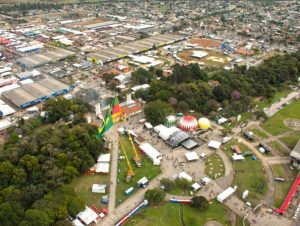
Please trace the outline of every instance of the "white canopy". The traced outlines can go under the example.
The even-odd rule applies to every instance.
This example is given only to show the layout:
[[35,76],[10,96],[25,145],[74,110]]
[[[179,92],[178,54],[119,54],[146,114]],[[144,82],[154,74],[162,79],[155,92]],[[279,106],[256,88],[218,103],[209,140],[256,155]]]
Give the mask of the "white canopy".
[[200,189],[201,187],[202,186],[197,183],[193,183],[195,184],[192,184],[192,187],[194,191],[196,191]]
[[107,185],[103,184],[93,184],[92,187],[92,192],[95,193],[100,193],[104,194],[106,191],[106,189]]
[[164,126],[164,128],[159,132],[159,136],[164,140],[168,140],[172,134],[176,132],[176,131],[180,131],[180,129],[174,126],[173,126],[169,128],[168,128]]
[[194,161],[199,159],[199,157],[196,152],[192,151],[194,152],[186,152],[185,155],[188,161]]
[[217,149],[221,146],[221,142],[213,140],[212,140],[208,143],[208,147],[215,149]]
[[98,214],[91,209],[92,208],[86,207],[86,209],[82,212],[80,212],[77,216],[87,225],[88,225],[93,222],[98,218]]
[[109,153],[105,154],[101,154],[98,158],[97,162],[106,162],[106,163],[110,162],[110,160],[111,154]]
[[96,173],[109,173],[109,163],[97,163],[96,166]]
[[235,161],[240,161],[245,159],[243,155],[236,154],[232,156],[232,159]]
[[179,173],[178,176],[179,179],[185,179],[189,181],[190,183],[192,181],[192,177],[183,171]]

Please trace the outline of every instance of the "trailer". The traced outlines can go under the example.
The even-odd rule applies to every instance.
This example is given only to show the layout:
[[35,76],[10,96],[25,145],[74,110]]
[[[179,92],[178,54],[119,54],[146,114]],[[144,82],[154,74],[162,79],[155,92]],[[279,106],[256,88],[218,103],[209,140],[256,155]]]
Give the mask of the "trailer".
[[116,224],[114,225],[117,226],[121,226],[123,225],[132,217],[140,210],[146,206],[148,205],[148,200],[145,200],[141,203],[135,208],[126,215]]
[[188,199],[184,200],[182,200],[173,198],[169,200],[170,203],[174,203],[185,204],[191,204],[191,200]]
[[129,188],[124,192],[126,196],[128,196],[135,190],[133,189],[135,188],[131,187]]

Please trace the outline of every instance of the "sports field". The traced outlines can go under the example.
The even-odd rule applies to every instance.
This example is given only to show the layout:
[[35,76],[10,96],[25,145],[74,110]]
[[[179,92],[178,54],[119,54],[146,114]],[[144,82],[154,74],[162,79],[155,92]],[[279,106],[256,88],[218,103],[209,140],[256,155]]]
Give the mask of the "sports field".
[[262,126],[265,130],[273,135],[279,135],[289,131],[293,130],[285,124],[285,120],[288,119],[295,119],[300,120],[300,99],[296,101],[285,107],[264,122]]
[[[243,192],[248,189],[249,195],[247,199],[255,206],[259,201],[263,198],[267,191],[267,186],[264,169],[258,159],[254,160],[251,159],[251,156],[247,156],[244,161],[233,161],[234,177],[232,185],[238,185],[237,193],[240,198]],[[232,157],[233,153],[230,148],[231,145],[238,145],[243,153],[251,150],[246,146],[238,142],[239,141],[234,140],[224,146],[223,150],[228,156],[230,158]]]
[[149,206],[145,208],[135,215],[127,224],[133,226],[180,226],[184,225],[193,226],[202,226],[208,221],[212,220],[216,220],[223,225],[230,225],[228,217],[229,210],[225,206],[221,204],[216,201],[210,203],[208,210],[200,211],[191,207],[187,205],[182,205],[182,219],[184,224],[181,223],[180,216],[180,205],[178,204],[164,203],[160,205],[156,206]]

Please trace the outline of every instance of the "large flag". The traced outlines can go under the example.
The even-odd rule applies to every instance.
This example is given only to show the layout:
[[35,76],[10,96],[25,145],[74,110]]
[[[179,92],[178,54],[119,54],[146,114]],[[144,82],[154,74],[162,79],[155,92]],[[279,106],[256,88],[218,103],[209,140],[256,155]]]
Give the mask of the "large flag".
[[111,104],[111,115],[114,123],[118,121],[120,118],[124,119],[124,116],[118,100],[117,97],[114,97]]
[[112,111],[111,106],[106,112],[106,113],[103,126],[101,127],[103,128],[99,128],[98,133],[96,136],[97,139],[100,139],[106,131],[108,131],[114,124],[111,114],[111,109]]

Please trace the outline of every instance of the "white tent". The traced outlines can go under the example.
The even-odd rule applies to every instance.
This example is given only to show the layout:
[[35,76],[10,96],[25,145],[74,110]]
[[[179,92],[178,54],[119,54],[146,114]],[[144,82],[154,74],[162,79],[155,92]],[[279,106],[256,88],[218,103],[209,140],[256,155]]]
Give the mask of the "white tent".
[[206,185],[210,183],[211,181],[212,180],[208,177],[203,177],[201,182]]
[[146,122],[145,124],[144,124],[147,129],[153,129],[153,127],[151,123]]
[[180,131],[180,129],[174,126],[173,126],[169,128],[166,127],[159,132],[159,136],[164,140],[168,140],[172,134],[176,132],[176,131]]
[[194,152],[186,152],[185,155],[188,161],[194,161],[199,159],[199,157],[196,152],[192,151]]
[[237,190],[233,189],[235,188],[229,187],[226,189],[221,193],[217,196],[217,200],[221,203],[230,196]]
[[109,153],[105,153],[107,154],[101,154],[98,158],[97,162],[104,162],[109,163],[110,162],[111,154]]
[[189,181],[190,183],[192,181],[192,177],[183,171],[179,173],[178,176],[179,179],[185,179]]
[[79,219],[76,219],[72,221],[72,224],[75,226],[85,226],[84,223],[83,225]]
[[92,187],[92,192],[95,193],[100,193],[104,194],[106,191],[106,189],[107,185],[103,184],[93,184]]
[[92,210],[92,209],[88,207],[87,206],[85,210],[81,212],[77,215],[82,221],[83,222],[87,225],[91,224],[90,223],[98,221],[96,219],[99,217],[97,213]]
[[243,155],[236,154],[232,156],[232,159],[235,161],[240,161],[245,159]]
[[196,191],[200,189],[201,187],[202,186],[197,183],[193,183],[195,184],[192,184],[192,187],[194,191]]
[[110,167],[109,163],[97,163],[95,166],[96,170],[95,168],[96,173],[109,173],[109,167]]
[[155,125],[154,130],[155,132],[160,133],[161,130],[162,132],[162,130],[167,128],[167,127],[161,124],[156,126]]
[[215,149],[216,149],[220,148],[221,144],[221,142],[213,140],[212,140],[208,143],[208,147]]
[[148,143],[142,143],[144,144],[140,145],[140,149],[152,160],[154,165],[160,164],[160,162],[162,158],[162,157],[161,153],[156,150],[153,146]]

